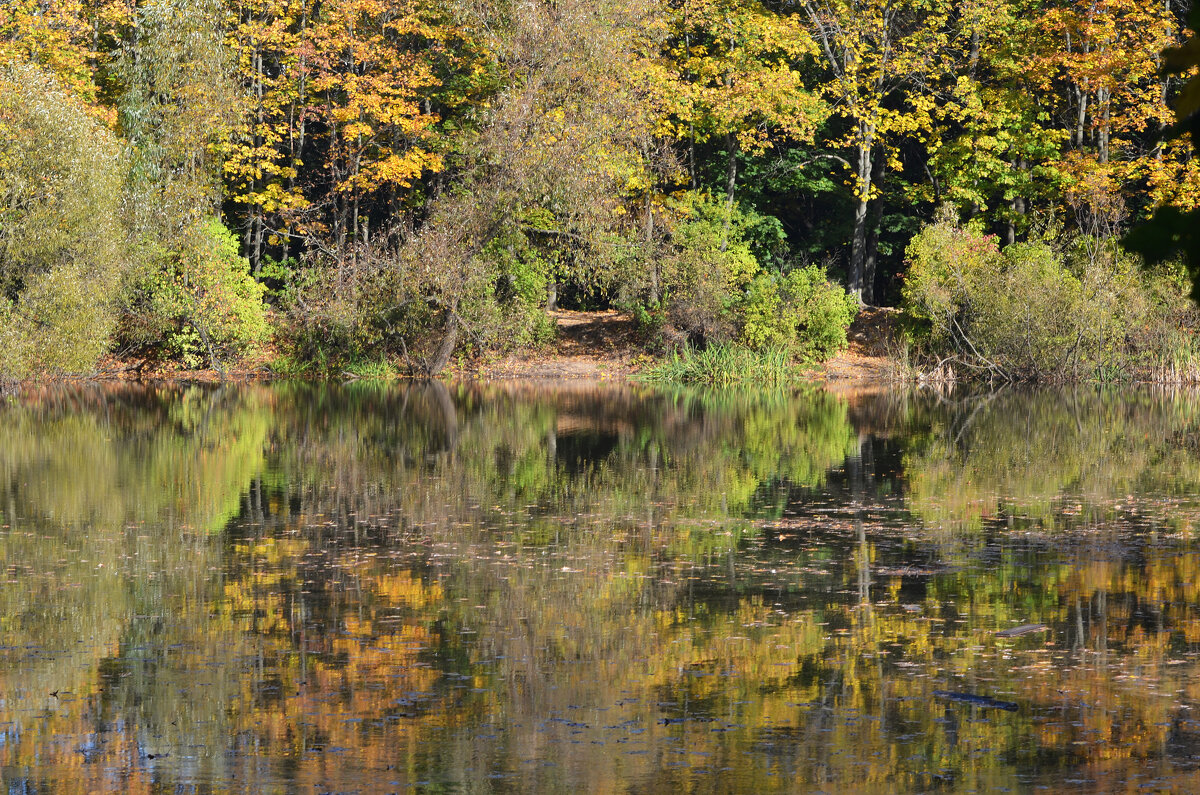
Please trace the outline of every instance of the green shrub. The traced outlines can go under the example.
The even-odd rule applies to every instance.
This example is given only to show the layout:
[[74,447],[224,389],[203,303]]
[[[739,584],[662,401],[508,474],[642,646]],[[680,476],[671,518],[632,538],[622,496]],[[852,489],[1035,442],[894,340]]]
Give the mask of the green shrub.
[[118,142],[52,79],[32,65],[0,65],[0,380],[23,378],[36,373],[75,373],[89,371],[107,347],[114,322],[113,299],[124,263],[124,233],[119,214],[122,161]]
[[[728,341],[737,335],[733,306],[761,269],[741,231],[745,225],[739,208],[728,209],[724,203],[702,193],[688,192],[673,203],[672,210],[678,215],[672,231],[670,245],[661,263],[662,301],[669,322],[689,336],[702,341]],[[727,213],[730,219],[726,230]]]
[[[441,368],[432,366],[447,335],[448,320],[455,324],[456,346],[475,351],[526,348],[551,340],[556,329],[544,310],[552,261],[525,231],[510,226],[496,230],[469,207],[468,197],[459,197],[461,214],[444,209],[446,215],[403,244],[383,237],[379,243],[360,248],[340,261],[325,259],[309,261],[288,293],[286,338],[296,359],[314,362],[320,371],[343,369],[358,361],[396,360],[418,374]],[[473,222],[487,228],[483,234],[471,226]]]
[[[841,288],[829,282],[824,270],[814,265],[783,270],[767,270],[755,254],[776,263],[781,243],[770,230],[777,228],[760,216],[702,194],[687,193],[675,207],[682,215],[673,232],[671,249],[663,267],[666,316],[677,327],[705,343],[735,341],[752,350],[780,349],[805,358],[826,359],[846,346],[846,331],[857,310],[857,303]],[[762,241],[774,241],[774,249]]]
[[995,239],[943,215],[914,238],[907,250],[909,268],[903,292],[903,307],[912,324],[917,342],[928,355],[938,359],[953,358],[970,370],[993,377],[1028,380],[1133,377],[1148,367],[1177,366],[1192,356],[1181,335],[1173,332],[1195,311],[1186,302],[1186,286],[1182,279],[1142,272],[1131,257],[1120,252],[1101,257],[1075,257],[1070,254],[1079,246],[1055,246],[1045,240],[1011,245],[1001,251]]
[[44,273],[30,275],[19,299],[0,308],[0,376],[14,379],[36,374],[87,373],[109,347],[109,334],[115,324],[111,301],[97,298],[97,285],[85,267],[63,266]]
[[515,230],[505,230],[484,248],[481,256],[494,271],[496,282],[494,294],[493,347],[503,350],[511,350],[544,344],[554,337],[554,325],[546,315],[545,309],[553,263],[545,253],[537,248],[525,233]]
[[907,269],[902,294],[902,305],[909,319],[913,321],[917,337],[939,348],[952,344],[957,325],[970,311],[977,283],[987,280],[1000,266],[1001,257],[997,237],[981,234],[977,229],[960,226],[955,218],[943,210],[935,222],[927,226],[913,238],[906,250]]
[[736,306],[741,322],[739,337],[741,342],[751,349],[759,350],[773,346],[789,347],[795,335],[795,325],[792,307],[785,305],[781,292],[778,278],[764,273],[759,273],[750,282]]
[[751,349],[760,350],[772,347],[784,348],[805,359],[825,360],[847,346],[846,331],[858,311],[858,304],[845,290],[829,281],[824,270],[814,265],[794,269],[783,275],[758,274],[751,282],[735,309],[740,325],[740,340]]
[[252,277],[248,261],[239,254],[237,240],[219,220],[210,218],[187,229],[182,239],[172,241],[169,248],[155,242],[145,242],[142,248],[143,264],[127,291],[127,315],[124,337],[144,349],[152,349],[194,368],[207,362],[220,367],[223,360],[251,353],[268,338],[270,331],[264,300],[265,288]]
[[1081,282],[1067,270],[1061,257],[1043,243],[1015,244],[1004,250],[1000,267],[980,272],[977,276],[972,306],[974,315],[969,324],[975,346],[1008,371],[1039,377],[1044,374],[1056,377],[1067,372],[1079,359],[1081,323],[1085,306]]

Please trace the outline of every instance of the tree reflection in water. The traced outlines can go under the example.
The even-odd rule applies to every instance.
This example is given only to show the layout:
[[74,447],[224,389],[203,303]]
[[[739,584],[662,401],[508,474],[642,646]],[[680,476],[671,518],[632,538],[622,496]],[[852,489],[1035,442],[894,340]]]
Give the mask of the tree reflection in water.
[[[0,411],[0,538],[6,569],[0,588],[0,774],[10,789],[339,791],[448,790],[735,791],[975,789],[1189,787],[1200,751],[1200,629],[1194,525],[1198,516],[1197,397],[1151,392],[1052,392],[944,397],[913,393],[837,398],[821,391],[767,394],[667,392],[627,386],[445,385],[436,382],[399,386],[87,387],[30,392]],[[998,630],[1040,622],[1050,630],[1004,638]],[[935,698],[934,691],[980,695],[978,700]]]

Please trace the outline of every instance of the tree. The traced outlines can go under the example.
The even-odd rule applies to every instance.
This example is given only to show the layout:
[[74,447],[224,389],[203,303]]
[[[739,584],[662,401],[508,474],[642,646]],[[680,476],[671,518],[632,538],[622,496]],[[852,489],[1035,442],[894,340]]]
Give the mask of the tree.
[[1067,135],[1054,121],[1044,96],[1033,89],[1038,79],[1036,62],[1043,39],[1035,10],[1026,3],[1007,0],[969,0],[961,5],[949,31],[947,66],[927,91],[939,100],[933,114],[937,124],[925,142],[930,183],[917,196],[936,205],[950,200],[967,216],[984,217],[997,231],[1003,229],[1009,245],[1025,232],[1030,209],[1037,203],[1047,206],[1062,186],[1057,167]]
[[18,63],[0,67],[0,380],[19,379],[35,373],[87,372],[105,350],[114,321],[113,301],[126,256],[119,206],[123,162],[118,141],[89,114],[87,107],[51,76],[34,65]]
[[1043,58],[1037,59],[1040,88],[1054,99],[1048,103],[1069,132],[1069,149],[1060,166],[1066,175],[1066,203],[1078,217],[1078,224],[1085,234],[1116,241],[1126,212],[1135,219],[1163,200],[1188,205],[1197,201],[1195,165],[1179,159],[1180,149],[1161,146],[1160,135],[1170,121],[1168,101],[1173,89],[1171,77],[1161,74],[1161,50],[1176,42],[1181,28],[1169,4],[1139,0],[1106,0],[1097,3],[1056,6],[1046,11],[1038,23],[1049,39]]
[[757,156],[773,146],[773,136],[807,141],[828,112],[805,84],[800,68],[803,61],[816,53],[816,47],[798,15],[784,15],[767,8],[758,0],[682,0],[674,11],[672,38],[668,49],[682,85],[682,106],[678,111],[679,134],[691,145],[689,164],[695,189],[695,142],[714,139],[723,140],[726,162],[725,193],[728,213],[732,211],[736,188],[739,152]]
[[[638,243],[653,212],[655,182],[663,171],[655,144],[663,122],[652,60],[664,35],[654,8],[641,2],[540,1],[516,4],[485,3],[461,8],[461,33],[491,55],[497,88],[470,132],[461,132],[451,165],[456,183],[433,195],[418,219],[399,217],[382,226],[349,259],[330,256],[317,270],[319,287],[306,298],[298,320],[304,340],[341,339],[350,356],[380,351],[407,357],[413,370],[434,375],[440,371],[463,339],[477,346],[500,345],[537,336],[548,286],[562,277],[586,289],[643,284],[639,266],[652,260]],[[317,334],[316,328],[341,330]]]
[[443,160],[425,141],[437,117],[425,111],[422,101],[438,82],[424,49],[441,46],[444,33],[419,13],[420,4],[410,0],[337,0],[322,4],[321,13],[307,33],[305,45],[311,48],[312,79],[309,111],[319,126],[324,152],[323,162],[325,195],[335,250],[342,253],[349,241],[369,242],[370,234],[369,218],[363,213],[362,201],[383,190],[407,189],[425,170],[440,170]]
[[22,61],[35,64],[54,76],[68,92],[89,103],[96,99],[97,87],[93,79],[93,65],[97,56],[92,47],[92,28],[87,17],[86,3],[81,0],[13,0],[0,6],[0,61]]
[[183,358],[206,356],[214,367],[222,370],[221,357],[262,339],[265,327],[261,294],[244,263],[231,258],[218,216],[221,193],[221,150],[243,110],[220,29],[222,10],[218,0],[152,0],[140,6],[127,33],[118,73],[121,79],[120,126],[133,151],[127,187],[131,234],[138,260],[126,287],[122,335],[125,342],[136,348],[162,350]]
[[[1160,262],[1181,254],[1184,258],[1192,284],[1192,299],[1200,303],[1200,208],[1194,200],[1159,206],[1149,222],[1134,230],[1127,240],[1128,244],[1152,261]],[[1200,37],[1194,33],[1189,39],[1177,47],[1167,49],[1164,54],[1165,64],[1170,74],[1189,76],[1187,82],[1175,102],[1174,112],[1176,123],[1168,132],[1171,137],[1190,136],[1192,147],[1192,163],[1200,152],[1200,77],[1195,70],[1200,69]],[[1193,31],[1200,29],[1200,8],[1192,8],[1189,25]]]
[[242,238],[255,275],[260,271],[264,253],[273,238],[287,252],[287,242],[299,214],[311,204],[298,180],[301,174],[309,120],[305,105],[311,82],[308,63],[309,49],[301,46],[309,26],[310,3],[296,0],[249,0],[226,4],[229,23],[228,46],[236,57],[237,74],[250,105],[224,152],[224,174],[228,210],[244,212]]
[[834,137],[833,143],[850,151],[850,159],[841,161],[851,173],[849,182],[855,198],[854,217],[847,289],[858,298],[869,303],[874,297],[875,239],[872,234],[871,201],[876,197],[887,166],[899,166],[895,159],[897,143],[902,136],[920,137],[930,130],[934,100],[919,90],[937,73],[947,45],[949,5],[938,0],[804,0],[803,4],[820,50],[825,77],[820,89],[835,113],[846,121],[845,131]]
[[130,178],[134,198],[135,232],[168,242],[177,230],[216,211],[221,197],[220,150],[244,110],[220,31],[221,9],[218,0],[150,0],[140,6],[127,31],[118,71],[121,85],[119,127],[134,152]]
[[454,118],[489,78],[480,53],[452,18],[448,5],[419,0],[255,0],[226,3],[231,21],[228,47],[237,54],[238,79],[249,96],[249,110],[229,149],[225,167],[231,201],[244,227],[245,247],[256,271],[267,248],[281,260],[298,247],[322,248],[343,259],[389,224],[392,216],[420,207],[424,179],[443,171],[449,146],[438,125],[453,124]]

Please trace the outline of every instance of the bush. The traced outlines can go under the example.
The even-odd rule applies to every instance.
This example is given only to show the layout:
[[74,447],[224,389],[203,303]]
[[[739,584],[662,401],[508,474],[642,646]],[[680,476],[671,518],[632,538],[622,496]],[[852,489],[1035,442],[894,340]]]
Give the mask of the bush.
[[1135,376],[1149,367],[1180,363],[1181,338],[1168,332],[1194,312],[1186,302],[1184,281],[1141,272],[1132,258],[1118,251],[1107,257],[1072,257],[1078,246],[1056,246],[1045,240],[1010,245],[1001,252],[996,239],[968,225],[960,226],[953,217],[943,214],[914,238],[907,249],[908,271],[901,297],[917,343],[930,357],[955,360],[978,374],[1020,380],[1059,380]]
[[[740,210],[735,206],[730,213],[725,204],[701,193],[689,192],[674,202],[672,209],[676,215],[669,246],[661,264],[663,301],[668,321],[698,343],[731,340],[737,333],[733,309],[735,303],[761,269],[741,231],[745,225]],[[725,227],[727,211],[730,216],[728,232]]]
[[0,379],[20,379],[36,373],[76,373],[90,370],[107,347],[114,320],[113,299],[124,263],[124,233],[118,214],[122,163],[117,140],[93,120],[53,79],[31,65],[0,66]]
[[927,226],[912,239],[906,251],[907,270],[902,295],[902,305],[908,317],[913,323],[917,337],[938,349],[951,345],[960,320],[970,313],[976,283],[985,280],[985,275],[997,270],[1001,261],[997,237],[980,234],[977,229],[959,226],[956,217],[943,210],[935,222]]
[[826,359],[846,346],[846,331],[857,310],[857,303],[842,288],[830,283],[824,271],[815,265],[767,271],[759,257],[778,264],[781,240],[772,233],[777,227],[755,214],[699,193],[688,193],[674,207],[680,215],[673,230],[671,245],[662,267],[667,320],[701,344],[735,341],[752,350],[780,349],[805,358]]
[[237,240],[219,220],[209,218],[185,230],[183,238],[172,242],[170,249],[153,242],[143,243],[143,265],[127,292],[128,305],[124,337],[139,348],[156,351],[194,368],[207,361],[219,368],[223,360],[251,353],[268,338],[270,331],[264,301],[265,288],[252,277],[248,261],[239,255]]
[[[1059,377],[1080,360],[1085,302],[1081,283],[1066,267],[1061,257],[1044,243],[1013,244],[1004,250],[999,266],[979,272],[973,299],[974,317],[970,323],[976,346],[1008,371],[1035,377]],[[1099,313],[1111,321],[1112,313]]]
[[544,311],[551,265],[550,257],[535,244],[536,237],[512,225],[499,224],[466,193],[448,195],[422,230],[414,235],[379,235],[371,245],[360,247],[338,261],[329,259],[308,262],[289,306],[287,334],[296,358],[316,362],[318,369],[329,369],[360,360],[401,359],[416,374],[437,374],[462,343],[474,351],[511,349],[540,344],[551,338],[555,329]]
[[783,275],[758,274],[747,288],[743,297],[734,307],[740,323],[740,340],[750,348],[760,350],[772,347],[782,347],[805,359],[825,360],[847,346],[846,332],[859,308],[857,302],[845,290],[829,281],[824,270],[814,265],[795,268]]
[[481,256],[495,272],[494,308],[492,346],[501,350],[510,350],[543,344],[553,338],[554,325],[545,312],[549,285],[553,264],[550,258],[533,244],[525,233],[510,229],[501,233],[484,248]]

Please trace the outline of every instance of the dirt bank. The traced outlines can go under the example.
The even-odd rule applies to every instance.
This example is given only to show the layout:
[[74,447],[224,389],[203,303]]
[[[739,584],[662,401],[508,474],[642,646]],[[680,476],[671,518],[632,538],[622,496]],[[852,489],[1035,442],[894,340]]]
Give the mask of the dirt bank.
[[873,382],[880,383],[892,380],[893,376],[889,355],[893,352],[898,328],[899,310],[885,307],[865,307],[858,315],[848,331],[849,348],[825,363],[817,372],[819,378],[832,384],[839,382]]
[[[561,310],[550,313],[559,329],[556,340],[537,350],[471,362],[444,374],[451,377],[485,380],[626,380],[652,360],[631,316],[612,310],[593,312]],[[886,383],[890,378],[887,355],[896,326],[896,310],[884,308],[864,308],[849,330],[849,348],[823,365],[812,370],[808,377],[838,390]],[[113,358],[106,359],[93,379],[105,380],[202,382],[268,380],[275,377],[270,367],[271,351],[253,359],[229,367],[224,375],[212,369],[188,370],[174,365]]]
[[491,361],[484,361],[463,369],[462,376],[482,379],[580,379],[595,380],[628,378],[646,359],[645,350],[632,317],[613,310],[594,312],[560,310],[550,313],[557,325],[558,332],[556,340],[542,349],[510,355]]
[[[595,380],[628,378],[650,361],[632,318],[615,310],[600,312],[559,311],[552,313],[558,327],[558,339],[541,350],[511,355],[495,361],[482,363],[463,369],[462,376],[486,379],[582,379]],[[812,379],[829,383],[833,386],[887,381],[890,377],[887,355],[895,332],[897,313],[894,309],[869,307],[862,311],[849,330],[849,348],[811,373]]]

